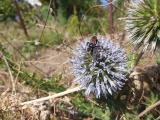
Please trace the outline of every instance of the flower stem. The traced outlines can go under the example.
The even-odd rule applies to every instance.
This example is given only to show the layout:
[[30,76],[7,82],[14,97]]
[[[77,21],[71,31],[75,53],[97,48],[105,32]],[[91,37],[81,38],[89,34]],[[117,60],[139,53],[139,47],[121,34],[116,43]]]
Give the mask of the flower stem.
[[36,102],[36,103],[39,102],[46,101],[44,100],[54,99],[58,97],[61,97],[68,94],[73,93],[78,91],[83,90],[83,88],[79,86],[71,89],[69,89],[67,90],[53,95],[51,96],[44,97],[37,99],[25,102],[24,102],[19,105],[25,105],[32,104]]

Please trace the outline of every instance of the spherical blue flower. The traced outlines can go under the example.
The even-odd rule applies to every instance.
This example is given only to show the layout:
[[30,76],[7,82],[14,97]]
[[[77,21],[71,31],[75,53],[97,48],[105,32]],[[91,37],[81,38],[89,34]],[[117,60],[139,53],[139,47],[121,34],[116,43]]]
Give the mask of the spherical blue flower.
[[71,61],[74,75],[75,75],[75,82],[79,84],[81,86],[87,90],[85,91],[86,95],[88,95],[92,93],[96,95],[97,99],[101,96],[105,96],[106,97],[109,95],[111,95],[121,89],[125,83],[126,79],[127,81],[126,74],[127,62],[127,58],[124,50],[110,41],[106,38],[101,36],[96,37],[95,35],[94,37],[85,39],[77,45],[76,49],[73,52],[73,56]]

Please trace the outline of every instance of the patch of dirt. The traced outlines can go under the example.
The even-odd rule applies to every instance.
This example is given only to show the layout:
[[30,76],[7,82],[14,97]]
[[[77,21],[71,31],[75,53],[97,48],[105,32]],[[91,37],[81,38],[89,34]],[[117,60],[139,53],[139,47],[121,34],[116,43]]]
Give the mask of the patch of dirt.
[[48,78],[53,76],[56,75],[62,75],[62,78],[61,83],[62,81],[64,85],[70,85],[74,77],[73,76],[70,67],[70,57],[71,49],[68,47],[63,46],[59,46],[55,48],[50,48],[43,50],[40,51],[35,58],[29,61],[27,61],[25,62],[32,63],[31,68],[29,67],[30,70],[34,72],[39,72],[38,69],[40,69],[43,73],[44,77]]

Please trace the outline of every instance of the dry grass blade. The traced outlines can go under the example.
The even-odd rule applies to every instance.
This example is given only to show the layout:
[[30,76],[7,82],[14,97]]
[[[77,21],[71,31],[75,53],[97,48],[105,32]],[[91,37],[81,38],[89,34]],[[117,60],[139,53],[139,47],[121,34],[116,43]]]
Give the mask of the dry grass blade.
[[156,107],[160,105],[160,100],[154,104],[150,106],[138,115],[139,118],[142,117],[147,113]]
[[2,58],[4,61],[8,70],[10,77],[10,78],[12,85],[12,94],[16,92],[15,85],[14,76],[13,78],[12,72],[9,65],[7,60],[5,56],[4,56],[2,52]]
[[25,102],[24,102],[19,105],[25,105],[32,104],[36,102],[40,102],[51,99],[54,99],[58,97],[61,97],[68,94],[76,92],[82,90],[82,87],[79,86],[71,89],[66,90],[66,91],[55,94],[51,96],[45,97],[44,97],[37,99]]

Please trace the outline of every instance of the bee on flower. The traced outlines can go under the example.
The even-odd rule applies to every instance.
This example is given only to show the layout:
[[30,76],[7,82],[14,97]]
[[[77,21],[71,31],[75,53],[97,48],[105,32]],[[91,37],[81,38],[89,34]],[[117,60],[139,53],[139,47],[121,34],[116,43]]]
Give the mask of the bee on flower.
[[95,94],[97,98],[98,98],[102,96],[108,97],[106,96],[111,95],[121,89],[125,83],[127,79],[126,77],[127,59],[126,55],[123,49],[122,49],[117,45],[114,44],[106,38],[101,36],[92,36],[94,37],[83,39],[85,40],[81,41],[73,52],[73,56],[71,60],[73,71],[74,74],[76,79],[75,82],[79,84],[81,86],[86,89],[85,93],[87,94],[85,95],[90,95],[91,93]]

